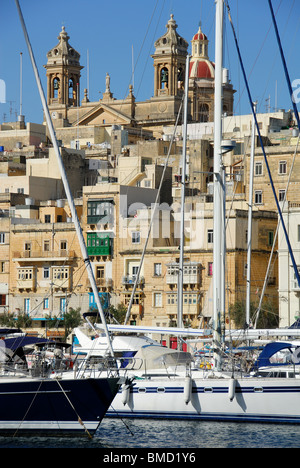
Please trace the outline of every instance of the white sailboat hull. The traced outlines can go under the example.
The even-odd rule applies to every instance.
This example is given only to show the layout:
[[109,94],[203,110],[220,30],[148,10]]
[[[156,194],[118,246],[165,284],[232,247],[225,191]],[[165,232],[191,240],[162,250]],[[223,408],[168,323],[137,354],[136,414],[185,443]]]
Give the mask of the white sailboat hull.
[[300,380],[293,378],[273,378],[267,379],[253,378],[236,379],[233,386],[231,378],[219,379],[213,378],[193,379],[190,400],[186,404],[186,381],[185,377],[170,379],[166,382],[166,378],[156,378],[152,380],[138,380],[134,381],[125,405],[122,391],[119,391],[106,415],[110,417],[143,418],[160,418],[169,419],[235,421],[248,422],[300,423]]

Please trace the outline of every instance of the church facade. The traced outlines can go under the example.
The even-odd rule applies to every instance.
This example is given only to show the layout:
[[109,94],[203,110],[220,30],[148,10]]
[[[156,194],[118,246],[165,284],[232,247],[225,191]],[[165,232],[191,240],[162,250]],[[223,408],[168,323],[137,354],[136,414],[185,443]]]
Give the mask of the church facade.
[[[113,125],[119,125],[129,129],[142,129],[153,132],[154,136],[161,136],[163,127],[175,124],[183,97],[186,61],[189,45],[187,41],[178,34],[176,22],[172,14],[166,26],[166,32],[154,44],[155,50],[152,56],[154,69],[154,96],[143,102],[136,101],[133,89],[130,85],[128,97],[121,100],[115,99],[110,87],[110,75],[106,74],[106,88],[101,99],[90,103],[87,90],[84,90],[84,97],[80,103],[80,74],[82,67],[80,63],[80,55],[69,43],[69,37],[64,27],[58,37],[59,43],[48,52],[46,68],[47,82],[47,98],[48,104],[55,128],[69,130],[61,133],[63,140],[67,139],[66,135],[72,138],[74,128],[88,129],[97,128],[109,129]],[[193,36],[189,76],[189,101],[188,122],[204,122],[213,121],[214,103],[214,63],[210,61],[208,54],[208,39],[199,26],[199,31]],[[223,103],[224,113],[231,115],[233,111],[234,90],[231,84],[225,79],[223,89]]]

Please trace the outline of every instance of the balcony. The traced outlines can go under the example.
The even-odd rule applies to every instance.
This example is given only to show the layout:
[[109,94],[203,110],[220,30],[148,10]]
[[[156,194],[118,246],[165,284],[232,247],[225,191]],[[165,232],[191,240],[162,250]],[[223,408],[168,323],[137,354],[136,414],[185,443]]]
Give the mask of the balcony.
[[100,200],[88,201],[87,206],[87,224],[113,224],[114,220],[114,201],[110,199],[98,199]]
[[[95,278],[96,286],[99,288],[112,289],[113,285],[113,281],[112,278]],[[89,278],[86,282],[86,286],[87,288],[91,288],[91,284]]]
[[[122,277],[122,284],[126,286],[133,286],[136,280],[136,275],[131,275],[133,276],[127,275]],[[141,286],[144,285],[145,281],[144,277],[140,277],[137,284]]]
[[35,268],[31,267],[29,268],[22,268],[18,269],[17,285],[17,289],[22,290],[34,290],[35,288],[36,281]]
[[108,236],[110,235],[105,235],[98,233],[91,233],[87,234],[87,251],[89,256],[109,256],[112,254],[112,250],[113,240]]
[[66,261],[70,259],[75,258],[75,251],[73,250],[46,251],[41,250],[37,251],[27,250],[22,251],[17,251],[13,252],[13,261],[19,261],[26,262],[35,260],[35,262],[48,260],[51,261],[58,261],[62,260]]
[[[186,293],[183,293],[183,315],[199,315],[199,310],[200,294],[197,292],[190,292]],[[169,315],[177,315],[178,310],[177,303],[177,293],[168,293],[167,296],[166,313]]]
[[[183,284],[201,284],[201,264],[196,262],[191,262],[183,265]],[[179,267],[179,263],[169,263],[166,276],[166,283],[170,285],[178,285]]]
[[52,285],[54,289],[66,289],[70,290],[71,286],[71,270],[69,266],[57,266],[53,267],[52,268]]

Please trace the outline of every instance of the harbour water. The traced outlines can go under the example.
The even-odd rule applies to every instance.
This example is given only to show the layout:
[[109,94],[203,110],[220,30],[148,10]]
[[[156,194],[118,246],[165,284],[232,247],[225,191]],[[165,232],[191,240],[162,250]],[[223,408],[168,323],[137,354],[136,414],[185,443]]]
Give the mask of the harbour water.
[[216,422],[149,420],[134,420],[104,419],[92,441],[86,437],[78,438],[16,437],[0,437],[0,448],[92,448],[116,450],[122,448],[130,449],[141,448],[159,449],[164,448],[175,448],[179,450],[207,448],[300,448],[300,426],[294,425],[230,423]]

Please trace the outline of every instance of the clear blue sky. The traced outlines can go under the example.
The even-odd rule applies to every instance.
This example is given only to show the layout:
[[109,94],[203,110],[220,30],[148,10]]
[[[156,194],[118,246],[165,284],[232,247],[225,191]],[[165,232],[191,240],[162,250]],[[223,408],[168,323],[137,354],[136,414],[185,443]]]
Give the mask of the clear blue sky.
[[[151,57],[156,39],[165,33],[165,26],[172,12],[178,25],[178,31],[189,43],[197,31],[200,19],[204,31],[209,39],[209,56],[214,61],[214,27],[215,7],[214,0],[85,0],[61,0],[57,2],[42,0],[20,0],[21,6],[45,92],[46,88],[45,68],[47,52],[58,43],[57,38],[63,24],[70,37],[70,43],[81,55],[81,63],[84,67],[81,80],[81,100],[83,96],[83,90],[87,85],[87,53],[89,57],[89,95],[91,101],[97,101],[105,88],[105,76],[107,72],[111,74],[111,90],[117,100],[127,96],[132,73],[132,48],[135,63],[135,93],[137,100],[145,100],[153,96],[153,62]],[[228,0],[238,35],[242,55],[248,75],[252,96],[259,104],[258,111],[266,111],[266,99],[270,96],[271,111],[276,107],[290,109],[291,105],[272,24],[267,0]],[[20,99],[19,82],[20,52],[23,52],[23,113],[27,121],[42,123],[42,109],[14,0],[0,0],[1,23],[0,32],[0,79],[6,82],[6,103],[0,103],[0,122],[14,120],[19,113]],[[277,16],[278,25],[289,69],[291,80],[300,79],[300,52],[298,47],[300,36],[300,0],[273,0],[273,6]],[[229,68],[231,81],[237,92],[235,96],[235,114],[250,113],[249,103],[247,98],[230,27],[226,16],[225,66]]]

